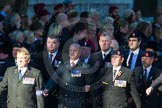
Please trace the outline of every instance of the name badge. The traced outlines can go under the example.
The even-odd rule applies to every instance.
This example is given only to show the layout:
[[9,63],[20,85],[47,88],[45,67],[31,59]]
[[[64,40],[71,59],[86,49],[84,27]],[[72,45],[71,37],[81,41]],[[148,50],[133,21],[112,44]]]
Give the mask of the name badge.
[[115,79],[114,86],[121,87],[126,87],[127,85],[127,81],[123,80],[116,80]]
[[77,70],[73,70],[71,73],[71,77],[81,77],[81,71]]
[[24,79],[23,77],[23,84],[35,84],[35,78],[29,78],[25,77]]

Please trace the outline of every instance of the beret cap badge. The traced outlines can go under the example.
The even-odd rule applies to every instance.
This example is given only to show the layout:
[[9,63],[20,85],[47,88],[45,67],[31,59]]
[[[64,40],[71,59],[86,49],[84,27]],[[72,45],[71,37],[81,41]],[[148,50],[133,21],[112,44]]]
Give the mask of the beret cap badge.
[[120,55],[120,51],[116,52],[119,54],[117,55]]
[[84,45],[87,46],[87,42],[85,42]]
[[133,31],[132,36],[135,37],[135,33]]

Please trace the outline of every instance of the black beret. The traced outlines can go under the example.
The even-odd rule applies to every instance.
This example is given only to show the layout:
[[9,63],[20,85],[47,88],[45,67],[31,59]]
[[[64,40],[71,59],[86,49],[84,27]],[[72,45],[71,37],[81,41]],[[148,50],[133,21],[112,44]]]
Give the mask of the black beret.
[[154,57],[154,52],[150,51],[144,51],[142,55],[142,57]]
[[89,47],[91,48],[91,44],[85,39],[81,39],[83,40],[79,40],[78,43],[80,46]]
[[141,38],[137,31],[135,31],[129,34],[131,35],[128,36],[128,40],[130,38],[136,38],[140,40]]
[[115,51],[112,51],[111,55],[118,55],[124,57],[124,55],[122,51],[118,50],[113,50]]

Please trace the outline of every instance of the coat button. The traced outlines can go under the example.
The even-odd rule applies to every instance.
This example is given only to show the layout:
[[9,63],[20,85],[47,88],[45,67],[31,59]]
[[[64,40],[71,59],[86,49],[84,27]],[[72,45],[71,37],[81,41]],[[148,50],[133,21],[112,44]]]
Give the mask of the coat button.
[[68,83],[65,83],[65,85],[68,85]]
[[64,95],[67,97],[67,94]]

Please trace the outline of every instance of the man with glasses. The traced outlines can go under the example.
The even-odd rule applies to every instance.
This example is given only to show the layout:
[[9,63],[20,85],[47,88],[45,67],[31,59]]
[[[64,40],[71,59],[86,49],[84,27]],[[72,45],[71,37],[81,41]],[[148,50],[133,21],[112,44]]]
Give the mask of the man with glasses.
[[141,39],[136,32],[133,32],[129,35],[128,40],[129,51],[126,52],[126,58],[127,58],[125,62],[127,63],[125,65],[132,70],[134,70],[134,68],[138,66],[142,66],[141,59],[141,54],[144,52],[140,49]]
[[7,91],[8,95],[7,98],[7,108],[45,108],[44,99],[42,93],[43,83],[43,79],[40,71],[35,68],[29,66],[30,58],[30,54],[27,50],[26,48],[19,48],[16,55],[17,59],[16,58],[17,64],[17,66],[8,67],[5,73],[4,77],[1,83],[0,84],[0,94],[2,94],[2,92]]

